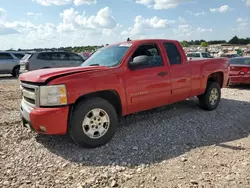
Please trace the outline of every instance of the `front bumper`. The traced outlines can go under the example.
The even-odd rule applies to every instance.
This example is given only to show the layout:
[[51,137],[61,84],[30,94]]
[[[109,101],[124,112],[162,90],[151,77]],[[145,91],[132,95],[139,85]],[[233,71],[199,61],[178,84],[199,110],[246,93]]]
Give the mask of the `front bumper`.
[[20,110],[21,115],[25,126],[30,128],[35,131],[42,134],[55,135],[63,135],[67,133],[67,129],[68,119],[69,108],[68,106],[64,107],[50,108],[35,108],[31,107],[23,100],[22,99]]

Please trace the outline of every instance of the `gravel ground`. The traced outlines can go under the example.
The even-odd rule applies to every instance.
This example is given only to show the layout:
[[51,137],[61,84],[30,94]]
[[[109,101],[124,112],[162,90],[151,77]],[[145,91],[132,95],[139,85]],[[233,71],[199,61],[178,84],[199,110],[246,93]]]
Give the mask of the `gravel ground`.
[[222,94],[223,98],[220,105],[216,111],[208,112],[201,110],[197,105],[197,99],[192,99],[177,103],[169,106],[132,115],[122,119],[114,139],[105,146],[94,149],[88,149],[80,148],[73,144],[67,136],[42,136],[22,128],[19,114],[20,94],[18,81],[4,75],[0,80],[0,109],[1,113],[0,120],[0,187],[75,187],[79,188],[84,187],[147,187],[151,188],[156,187],[230,187],[245,188],[250,187],[250,123],[249,119],[250,113],[250,86],[223,89]]

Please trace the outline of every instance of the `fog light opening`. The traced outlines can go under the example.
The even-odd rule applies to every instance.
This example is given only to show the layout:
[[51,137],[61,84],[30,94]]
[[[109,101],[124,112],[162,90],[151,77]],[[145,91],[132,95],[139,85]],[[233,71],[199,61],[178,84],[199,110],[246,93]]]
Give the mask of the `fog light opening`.
[[39,126],[40,131],[43,132],[47,132],[47,129],[43,126]]

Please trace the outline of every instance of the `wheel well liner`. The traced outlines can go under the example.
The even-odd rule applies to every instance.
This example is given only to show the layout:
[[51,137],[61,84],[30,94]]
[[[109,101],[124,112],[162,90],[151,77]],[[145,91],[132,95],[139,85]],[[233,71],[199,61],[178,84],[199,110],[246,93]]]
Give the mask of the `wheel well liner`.
[[219,84],[222,89],[224,78],[224,76],[222,72],[217,72],[210,74],[208,77],[208,83],[210,81],[214,81],[218,83],[219,83]]
[[20,69],[20,65],[17,65],[13,67],[12,71],[14,71],[15,68],[19,67]]

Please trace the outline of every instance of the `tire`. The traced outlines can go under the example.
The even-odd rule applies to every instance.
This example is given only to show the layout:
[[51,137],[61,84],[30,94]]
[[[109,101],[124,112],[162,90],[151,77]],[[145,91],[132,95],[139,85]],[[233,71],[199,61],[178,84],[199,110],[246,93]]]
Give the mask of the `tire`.
[[[221,96],[221,89],[218,83],[216,82],[208,82],[206,90],[204,94],[199,96],[198,95],[200,107],[205,110],[211,111],[215,110],[218,106],[220,102]],[[217,97],[215,97],[216,95],[217,93]],[[215,99],[216,98],[218,99]]]
[[[74,110],[71,118],[69,124],[69,134],[73,141],[77,144],[84,147],[91,148],[95,148],[104,145],[112,139],[115,133],[117,126],[118,119],[116,111],[113,105],[107,101],[101,98],[92,98],[87,100],[86,100],[79,103]],[[100,111],[98,117],[98,111]],[[98,125],[100,127],[97,129]],[[95,116],[94,113],[92,113],[95,112]]]
[[18,78],[19,76],[20,66],[17,66],[13,68],[12,72],[12,76]]

